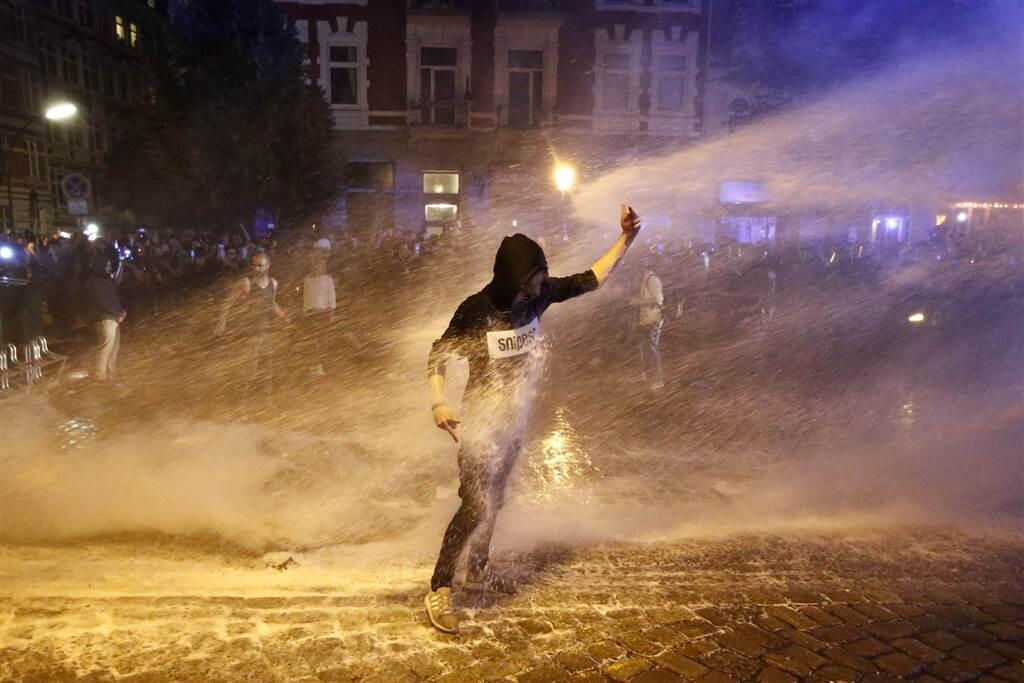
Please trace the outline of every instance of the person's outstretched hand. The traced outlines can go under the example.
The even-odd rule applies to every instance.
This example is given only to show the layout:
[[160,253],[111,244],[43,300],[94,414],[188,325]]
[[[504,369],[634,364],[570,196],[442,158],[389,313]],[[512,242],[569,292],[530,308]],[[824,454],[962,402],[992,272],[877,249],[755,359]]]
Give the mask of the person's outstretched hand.
[[459,441],[456,431],[460,421],[446,404],[441,403],[435,406],[432,411],[436,426],[446,431],[450,434],[454,441],[458,443]]
[[630,235],[635,235],[641,228],[641,220],[631,207],[623,206],[620,221],[621,227],[623,232]]

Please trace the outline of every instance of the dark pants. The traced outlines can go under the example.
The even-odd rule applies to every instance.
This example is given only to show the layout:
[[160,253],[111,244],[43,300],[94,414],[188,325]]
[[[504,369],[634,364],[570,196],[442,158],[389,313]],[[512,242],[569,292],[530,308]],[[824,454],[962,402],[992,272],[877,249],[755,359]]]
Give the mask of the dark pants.
[[432,591],[442,587],[451,587],[457,562],[468,542],[470,547],[468,571],[470,575],[482,573],[489,563],[490,544],[498,511],[504,504],[507,481],[521,450],[521,442],[516,438],[499,447],[497,451],[472,441],[465,442],[458,454],[460,477],[459,495],[462,502],[446,530],[431,583]]

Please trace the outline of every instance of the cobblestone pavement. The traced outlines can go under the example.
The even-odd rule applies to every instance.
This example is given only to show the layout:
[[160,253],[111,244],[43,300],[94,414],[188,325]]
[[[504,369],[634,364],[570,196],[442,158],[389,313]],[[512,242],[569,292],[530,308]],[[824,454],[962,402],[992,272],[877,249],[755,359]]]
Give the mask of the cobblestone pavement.
[[[538,555],[515,565],[528,580],[516,597],[460,594],[467,616],[460,637],[443,636],[424,625],[421,588],[408,581],[401,590],[348,592],[302,582],[302,568],[280,573],[296,581],[289,595],[252,596],[251,591],[158,595],[118,595],[114,590],[87,595],[51,595],[4,586],[0,608],[0,677],[11,680],[253,681],[624,681],[667,683],[673,681],[877,681],[903,679],[926,681],[1024,681],[1024,536],[972,535],[937,528],[870,534],[754,536],[643,545],[613,545]],[[427,577],[429,566],[413,573]]]

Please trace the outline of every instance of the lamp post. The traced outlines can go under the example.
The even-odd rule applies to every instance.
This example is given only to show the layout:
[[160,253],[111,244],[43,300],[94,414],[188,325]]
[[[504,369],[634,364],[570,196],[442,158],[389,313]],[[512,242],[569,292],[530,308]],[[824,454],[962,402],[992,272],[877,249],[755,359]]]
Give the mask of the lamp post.
[[[36,119],[30,115],[15,133],[9,147],[4,154],[4,171],[6,186],[8,213],[8,226],[13,231],[15,227],[13,198],[11,178],[11,157],[22,136],[28,128]],[[76,115],[77,107],[72,103],[64,101],[52,104],[44,111],[44,118],[50,121],[64,121]]]
[[562,163],[557,163],[553,172],[553,176],[555,184],[561,195],[562,200],[560,206],[562,217],[562,240],[567,242],[569,238],[567,226],[567,210],[565,205],[567,196],[573,186],[575,181],[576,171],[572,166]]

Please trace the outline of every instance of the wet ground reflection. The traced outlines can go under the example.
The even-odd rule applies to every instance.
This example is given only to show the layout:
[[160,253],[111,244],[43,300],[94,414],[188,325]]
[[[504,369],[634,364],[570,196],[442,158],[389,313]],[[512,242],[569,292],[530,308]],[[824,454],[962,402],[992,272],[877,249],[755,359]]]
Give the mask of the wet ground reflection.
[[531,451],[529,466],[531,482],[530,490],[535,502],[551,505],[556,501],[569,498],[588,503],[593,497],[592,483],[600,471],[594,466],[579,434],[571,422],[569,412],[563,405],[555,409],[552,428]]

